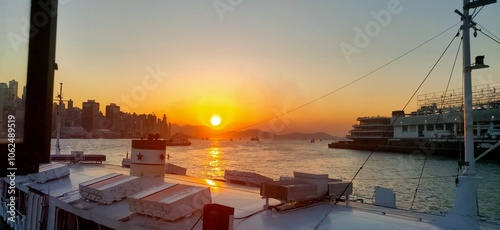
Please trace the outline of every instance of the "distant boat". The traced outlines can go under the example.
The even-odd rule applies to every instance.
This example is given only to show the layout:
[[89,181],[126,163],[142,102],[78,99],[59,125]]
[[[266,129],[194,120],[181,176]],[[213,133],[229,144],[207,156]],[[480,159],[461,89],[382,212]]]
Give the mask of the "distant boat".
[[311,139],[310,142],[311,143],[315,143],[315,139]]
[[257,137],[253,137],[249,140],[254,141],[259,141],[259,138]]
[[187,146],[191,145],[191,142],[186,138],[188,137],[176,137],[168,139],[166,145],[169,146]]

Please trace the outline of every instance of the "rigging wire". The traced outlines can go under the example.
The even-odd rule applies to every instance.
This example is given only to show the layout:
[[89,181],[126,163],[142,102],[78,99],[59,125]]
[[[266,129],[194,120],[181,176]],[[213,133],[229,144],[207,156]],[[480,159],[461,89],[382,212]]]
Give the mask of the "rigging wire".
[[[428,43],[445,33],[460,23],[459,21],[453,25],[422,43],[413,48],[379,67],[360,77],[342,86],[319,97],[306,103],[292,109],[284,112],[278,115],[244,127],[231,131],[231,132],[243,130],[275,119],[305,107],[318,101],[331,95],[367,77],[389,65],[398,60],[404,57]],[[349,186],[357,176],[371,157],[375,151],[371,151],[371,152],[350,181],[350,182],[343,191],[340,196],[343,196],[347,190]],[[423,81],[406,104],[403,109],[404,110],[420,88],[423,85]],[[391,127],[397,121],[398,117],[392,122]],[[452,44],[450,43],[445,50],[445,53],[448,48]],[[430,74],[430,73],[425,77],[424,82]],[[440,60],[444,53],[443,53],[438,60]],[[334,204],[334,205],[338,203],[337,199]],[[452,41],[457,37],[455,36]],[[435,67],[436,63],[432,69]],[[386,132],[384,136],[388,133]]]
[[317,230],[322,224],[329,214],[333,209],[334,205],[333,204],[330,208],[330,211],[329,209],[327,213],[326,211],[326,213],[320,221],[314,228],[314,230]]
[[[414,97],[423,84],[425,82],[432,72],[441,59],[448,49],[452,43],[458,35],[458,34],[453,37],[453,38],[447,46],[436,62],[433,66],[430,71],[426,76],[418,87],[410,98],[405,105],[402,110],[405,110],[408,105],[410,102]],[[344,195],[347,190],[349,186],[357,176],[371,157],[375,151],[375,150],[370,152],[370,153],[361,166],[350,181],[350,182],[345,188],[341,194],[340,197]],[[391,127],[393,126],[399,117],[398,115],[391,123]],[[336,200],[335,204],[337,204],[339,200]],[[387,133],[388,132],[384,133],[384,138]]]
[[[447,93],[456,64],[459,52],[460,52],[460,47],[462,43],[462,39],[459,44],[450,73],[447,84],[445,92],[441,102],[441,106],[443,109],[444,105],[445,97]],[[410,209],[411,210],[413,209],[414,201],[415,201],[422,178],[425,167],[427,162],[428,156],[428,154],[425,154],[425,158],[423,163],[422,166],[417,184],[411,204]],[[461,34],[460,33],[459,31],[447,47],[441,56],[431,70],[432,73],[432,71],[439,61],[451,44],[455,39],[457,37]],[[440,112],[436,118],[435,124],[437,124],[441,115],[441,113]]]
[[414,195],[411,203],[410,210],[413,210],[414,201],[415,201],[418,191],[420,183],[421,183],[422,176],[425,168],[428,156],[428,154],[425,154],[425,158],[423,163],[422,166],[420,173],[419,179],[418,180],[417,185],[415,189]]
[[[444,90],[444,95],[446,95],[448,90],[449,90],[449,86],[453,75],[456,64],[463,40],[461,39],[459,44],[458,47],[453,64],[451,70],[446,87],[445,92]],[[441,108],[445,107],[444,106],[445,97],[444,96],[441,102]],[[437,123],[439,118],[441,115],[441,113],[439,113],[437,117],[436,122]]]
[[277,115],[261,121],[233,130],[212,136],[210,137],[215,137],[230,133],[247,129],[264,123],[283,116],[305,107],[316,102],[325,98],[355,83],[371,75],[387,66],[400,59],[406,56],[416,50],[420,48],[426,44],[439,37],[460,23],[458,22],[420,44],[386,63],[358,78],[350,82],[319,97],[294,108]]
[[494,38],[483,32],[481,31],[483,30],[477,30],[484,35],[492,40],[497,43],[500,44],[500,41],[494,39]]
[[259,210],[255,212],[242,217],[234,217],[235,220],[246,219],[258,214],[262,212],[268,210],[266,209],[262,209],[260,210]]
[[500,38],[488,30],[488,29],[481,25],[482,24],[477,23],[477,25],[481,27],[481,29],[487,31],[491,35],[497,39],[500,40]]
[[[294,108],[272,117],[255,123],[250,125],[245,126],[238,129],[227,132],[227,133],[231,132],[244,130],[257,125],[267,122],[285,115],[295,111],[303,108],[318,101],[323,99],[353,84],[371,75],[387,66],[400,59],[404,57],[423,46],[433,40],[440,36],[454,27],[461,22],[458,22],[441,32],[422,43],[413,48],[399,56],[382,65],[377,68],[354,80],[331,91],[319,97]],[[223,134],[218,134],[221,135]]]
[[[450,73],[450,77],[448,82],[450,82],[453,71],[456,64],[457,58],[458,60],[458,56],[460,49],[461,45],[462,47],[463,37],[460,41],[457,52],[455,58],[454,63],[452,68],[452,72]],[[458,155],[459,163],[462,155],[464,151],[464,148],[463,150],[462,145],[459,145],[460,150],[458,151]],[[460,164],[459,164],[458,164],[456,177],[455,182],[457,185],[458,183],[458,178],[460,170]]]
[[457,33],[457,35],[453,37],[453,38],[447,46],[436,62],[423,80],[414,92],[412,96],[410,98],[405,105],[402,110],[404,110],[408,105],[414,97],[418,92],[427,79],[433,71],[434,69],[437,65],[448,49],[455,39],[457,36],[458,38],[459,33]]
[[193,230],[199,222],[203,217],[203,213],[204,214],[203,212],[194,224],[190,229],[191,230]]
[[474,10],[472,14],[472,18],[470,19],[474,19],[484,7],[484,6],[485,5],[481,6],[477,12],[476,14],[476,12],[477,8],[474,8]]

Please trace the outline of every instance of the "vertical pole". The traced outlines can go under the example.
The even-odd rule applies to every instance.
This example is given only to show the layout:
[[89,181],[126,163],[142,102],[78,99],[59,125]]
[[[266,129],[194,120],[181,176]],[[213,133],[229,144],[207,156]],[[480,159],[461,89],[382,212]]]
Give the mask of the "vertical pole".
[[[472,111],[472,91],[471,74],[470,43],[470,32],[471,18],[469,14],[469,10],[466,6],[463,13],[464,14],[463,25],[463,72],[464,94],[464,133],[465,137],[464,141],[465,147],[465,161],[468,166],[466,165],[463,173],[469,175],[476,175],[475,169],[474,148],[474,131]],[[464,7],[469,3],[469,0],[464,0]]]
[[59,105],[57,110],[56,125],[56,155],[59,155],[60,153],[60,138],[61,122],[62,108],[63,110],[62,101],[62,87],[63,83],[61,81],[60,85],[60,89],[58,97],[59,99]]
[[457,229],[479,229],[477,209],[477,186],[479,179],[476,175],[474,153],[474,132],[472,106],[472,92],[470,54],[470,36],[471,18],[469,14],[470,0],[464,0],[464,11],[461,15],[463,18],[463,24],[461,28],[463,31],[463,72],[464,94],[464,126],[465,164],[462,171],[462,175],[458,179],[458,189],[457,187],[455,202],[451,211],[443,220],[443,225]]

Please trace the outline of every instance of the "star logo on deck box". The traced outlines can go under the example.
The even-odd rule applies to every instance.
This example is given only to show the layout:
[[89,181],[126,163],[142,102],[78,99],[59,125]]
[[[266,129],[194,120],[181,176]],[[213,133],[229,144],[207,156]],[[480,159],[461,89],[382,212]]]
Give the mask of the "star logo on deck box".
[[140,152],[137,156],[137,160],[139,161],[140,159],[142,162],[142,158],[143,156]]

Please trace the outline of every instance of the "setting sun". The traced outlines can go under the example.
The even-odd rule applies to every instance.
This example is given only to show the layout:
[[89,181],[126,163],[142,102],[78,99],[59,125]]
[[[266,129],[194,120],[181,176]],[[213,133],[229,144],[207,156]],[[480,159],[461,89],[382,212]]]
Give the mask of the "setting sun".
[[217,114],[215,114],[211,116],[210,123],[214,126],[219,126],[221,123],[221,117]]

